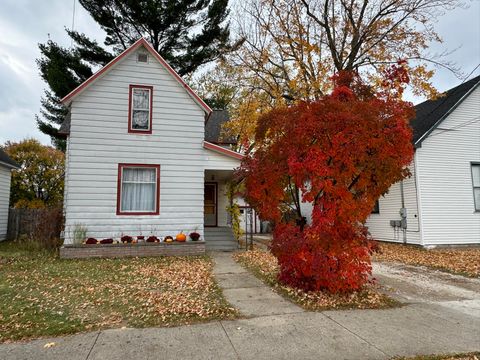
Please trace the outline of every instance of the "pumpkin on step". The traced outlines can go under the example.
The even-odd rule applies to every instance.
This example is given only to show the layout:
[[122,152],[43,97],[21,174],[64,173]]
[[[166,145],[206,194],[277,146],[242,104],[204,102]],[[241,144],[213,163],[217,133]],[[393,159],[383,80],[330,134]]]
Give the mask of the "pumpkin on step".
[[176,241],[181,242],[185,242],[186,240],[186,235],[182,232],[181,232],[176,235]]

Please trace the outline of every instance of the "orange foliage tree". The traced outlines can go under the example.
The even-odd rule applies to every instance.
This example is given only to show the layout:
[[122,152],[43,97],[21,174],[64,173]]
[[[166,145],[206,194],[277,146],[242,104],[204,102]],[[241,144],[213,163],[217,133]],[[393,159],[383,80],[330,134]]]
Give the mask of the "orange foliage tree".
[[[401,94],[408,79],[407,71],[401,62],[390,67],[385,73],[381,88],[373,88],[365,85],[354,72],[342,72],[333,77],[333,91],[317,100],[275,109],[260,117],[255,136],[255,148],[243,161],[240,172],[245,179],[247,201],[254,207],[261,218],[272,221],[275,225],[272,251],[279,261],[280,269],[279,278],[283,283],[306,290],[327,290],[331,292],[346,292],[360,289],[368,280],[371,270],[370,258],[372,246],[371,239],[364,224],[376,201],[394,183],[409,175],[407,166],[412,160],[411,130],[407,122],[413,115],[412,105],[401,100]],[[308,226],[302,222],[301,202],[311,203],[314,208]],[[288,208],[294,215],[287,219]]]

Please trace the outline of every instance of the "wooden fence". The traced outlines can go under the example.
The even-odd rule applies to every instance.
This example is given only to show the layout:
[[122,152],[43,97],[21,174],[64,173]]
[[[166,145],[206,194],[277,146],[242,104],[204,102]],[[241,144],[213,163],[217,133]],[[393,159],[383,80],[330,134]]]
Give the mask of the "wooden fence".
[[10,208],[9,212],[7,234],[7,239],[12,240],[22,239],[43,241],[47,241],[52,239],[59,238],[63,227],[63,212],[61,208],[27,209]]

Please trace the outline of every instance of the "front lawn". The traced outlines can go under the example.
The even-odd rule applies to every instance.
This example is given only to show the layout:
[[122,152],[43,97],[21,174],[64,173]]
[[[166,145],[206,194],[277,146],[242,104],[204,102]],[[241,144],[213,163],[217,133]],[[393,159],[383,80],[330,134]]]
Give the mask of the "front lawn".
[[14,243],[0,243],[0,342],[46,336],[53,336],[97,329],[121,327],[171,326],[215,319],[226,319],[233,318],[238,314],[225,300],[212,275],[212,262],[208,257],[178,258],[93,259],[89,260],[61,260],[53,253],[25,249]]
[[278,269],[277,259],[269,252],[258,250],[254,250],[235,254],[234,259],[248,269],[278,292],[305,309],[315,311],[331,309],[370,309],[387,308],[400,305],[398,302],[381,293],[372,285],[368,286],[362,291],[346,295],[335,295],[323,292],[307,292],[299,290],[280,284],[277,279]]
[[436,249],[428,250],[410,245],[397,244],[391,243],[380,243],[380,252],[374,256],[374,260],[390,262],[399,262],[412,265],[418,265],[425,266],[457,274],[473,277],[480,277],[480,248]]

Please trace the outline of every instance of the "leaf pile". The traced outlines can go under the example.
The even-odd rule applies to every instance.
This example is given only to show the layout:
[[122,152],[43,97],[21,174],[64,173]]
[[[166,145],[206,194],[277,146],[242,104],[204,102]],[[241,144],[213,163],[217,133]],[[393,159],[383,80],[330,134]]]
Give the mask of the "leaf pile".
[[51,255],[32,257],[4,257],[0,247],[0,332],[0,342],[43,336],[51,336],[95,329],[127,326],[134,327],[159,326],[170,326],[215,319],[234,318],[237,314],[236,310],[227,303],[213,278],[211,260],[206,257],[184,258],[158,258],[67,260],[61,260]]
[[480,277],[480,248],[440,249],[427,250],[422,248],[409,245],[386,243],[380,243],[380,252],[374,256],[374,260],[392,262],[399,262],[412,265],[418,265],[425,266],[458,274],[473,277]]
[[381,293],[372,285],[364,287],[361,291],[353,292],[349,294],[331,294],[326,292],[316,291],[304,291],[280,284],[278,280],[278,275],[279,267],[276,259],[271,253],[259,250],[254,250],[235,254],[234,259],[251,271],[281,294],[287,297],[305,309],[314,311],[332,309],[366,309],[385,308],[399,305],[396,301]]

